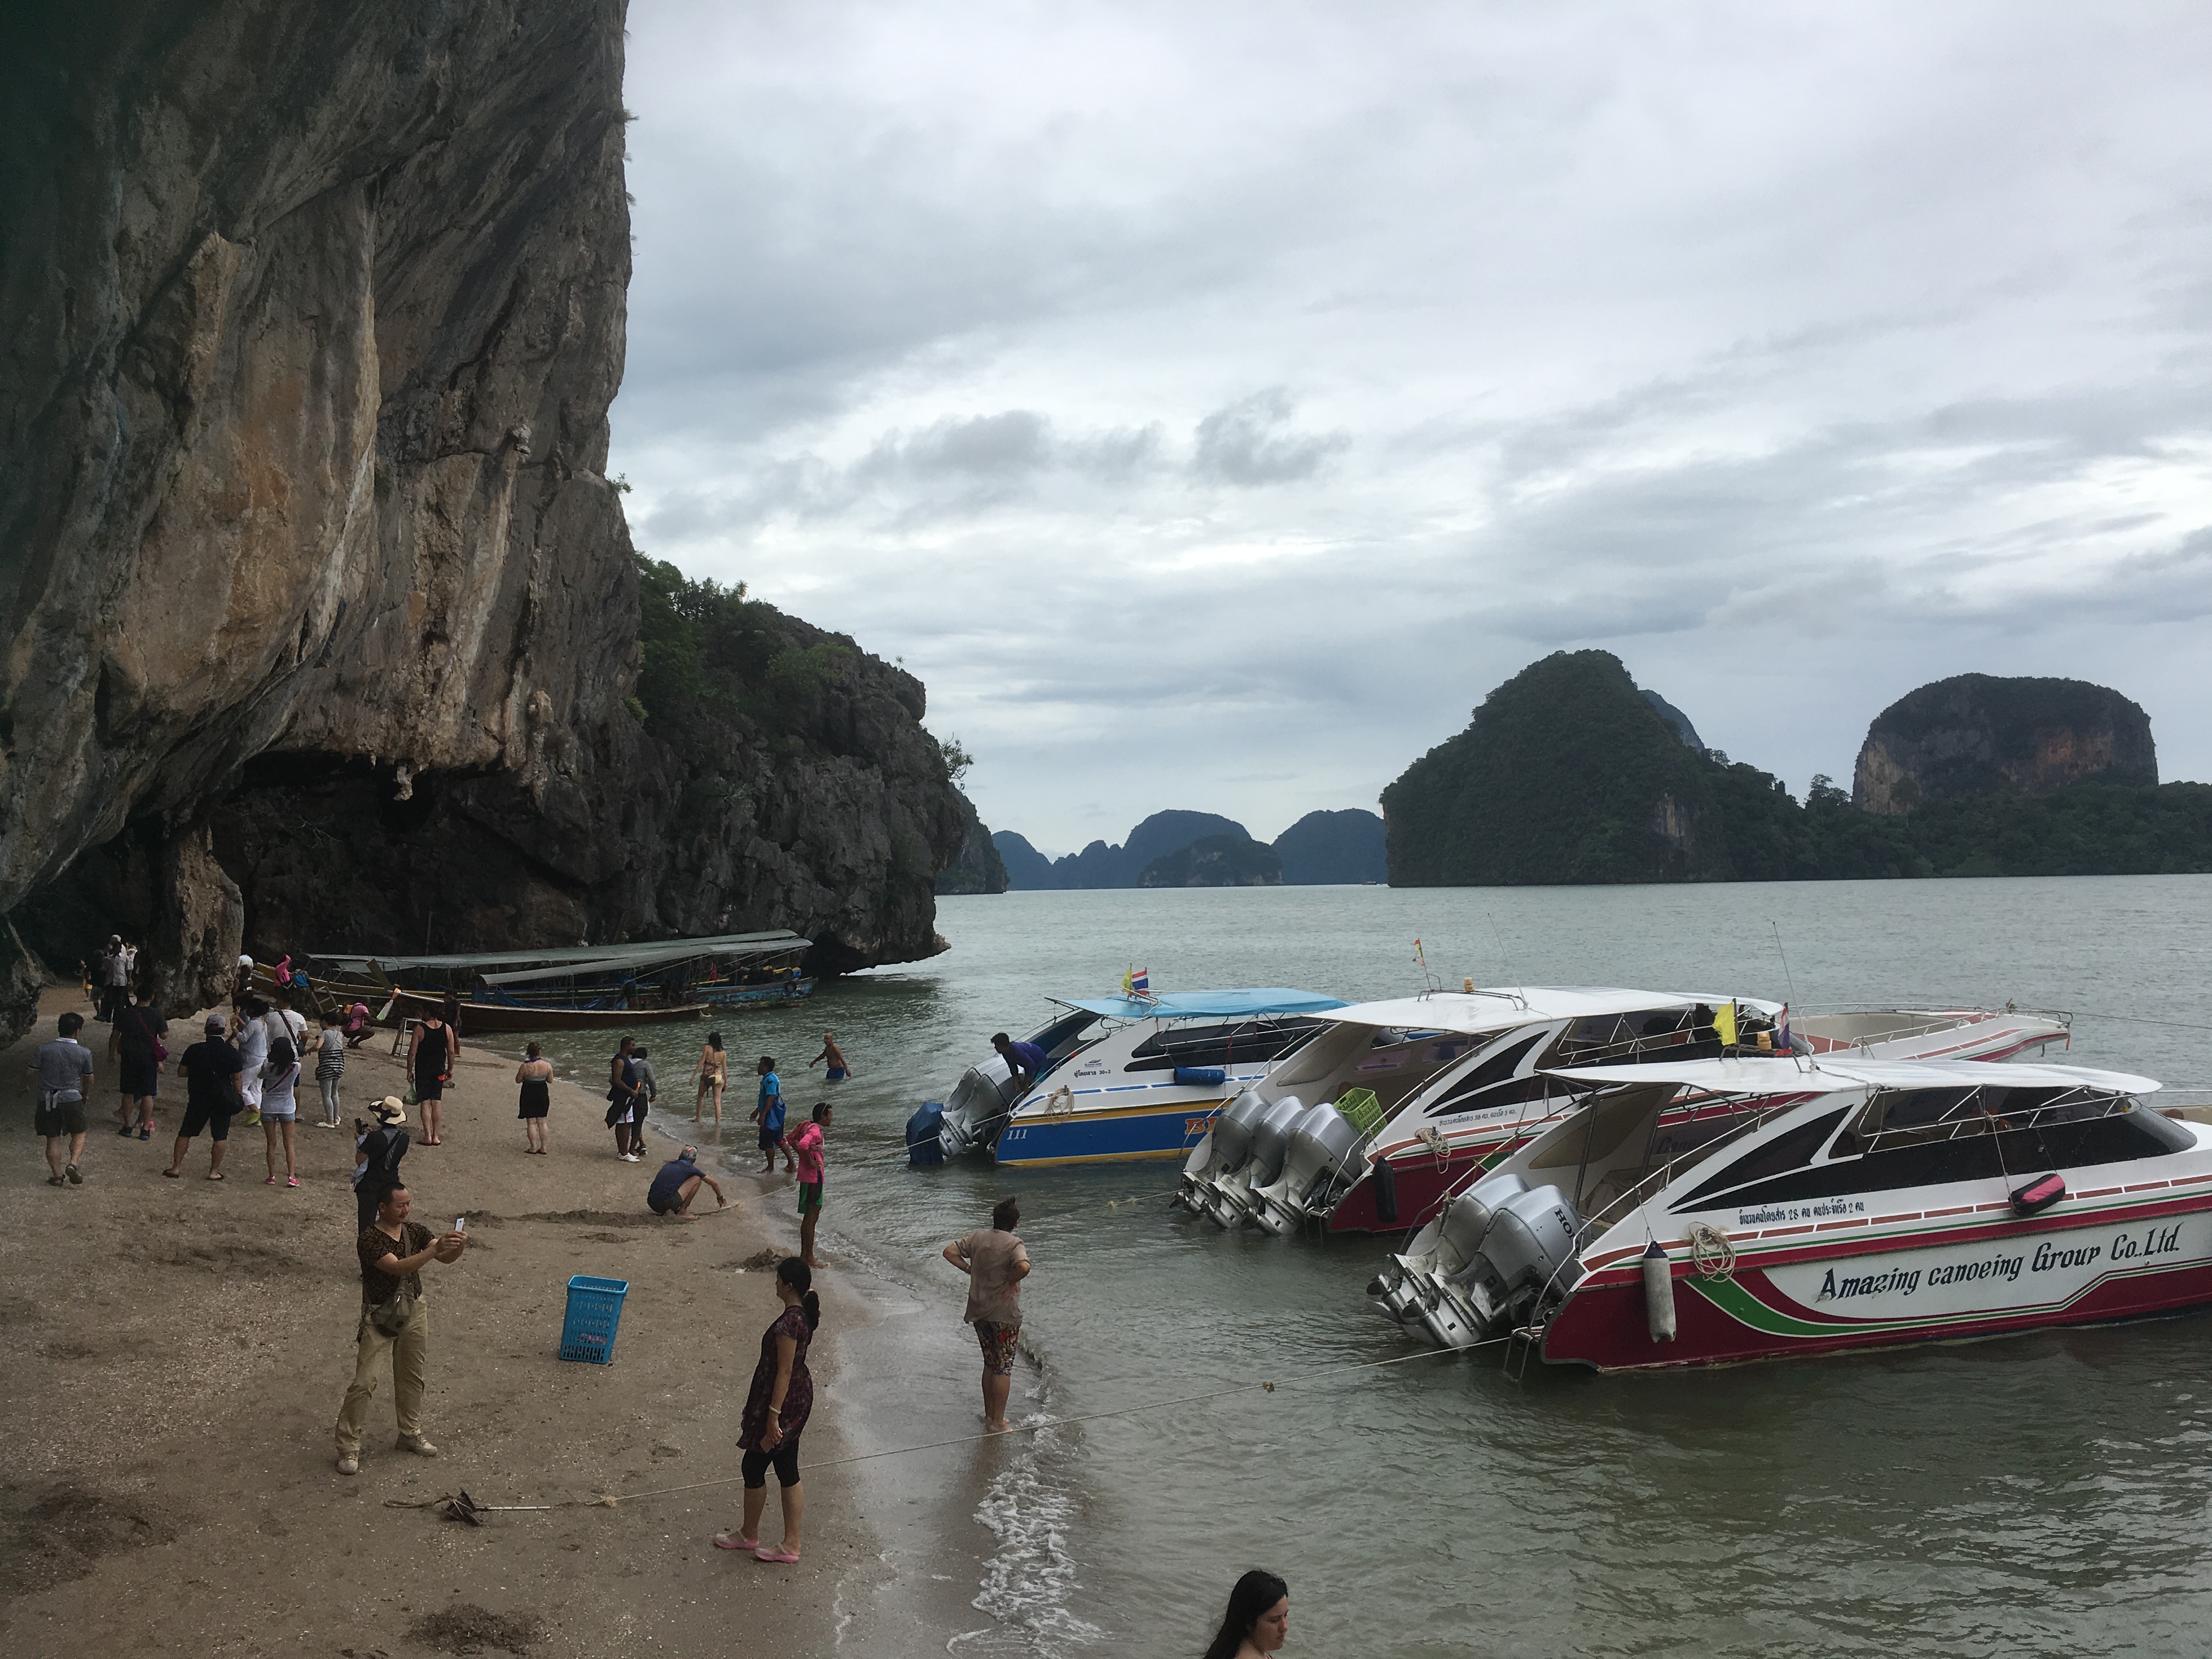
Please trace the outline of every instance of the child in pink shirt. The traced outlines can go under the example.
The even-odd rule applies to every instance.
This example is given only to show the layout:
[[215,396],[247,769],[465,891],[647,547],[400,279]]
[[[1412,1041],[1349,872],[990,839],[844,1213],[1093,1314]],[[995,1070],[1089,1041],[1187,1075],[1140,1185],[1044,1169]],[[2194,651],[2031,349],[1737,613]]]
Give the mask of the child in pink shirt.
[[822,1206],[825,1170],[823,1151],[824,1133],[832,1120],[832,1107],[827,1102],[815,1105],[810,1119],[795,1132],[781,1138],[796,1166],[799,1212],[802,1218],[800,1257],[811,1268],[823,1266],[815,1256],[814,1238]]

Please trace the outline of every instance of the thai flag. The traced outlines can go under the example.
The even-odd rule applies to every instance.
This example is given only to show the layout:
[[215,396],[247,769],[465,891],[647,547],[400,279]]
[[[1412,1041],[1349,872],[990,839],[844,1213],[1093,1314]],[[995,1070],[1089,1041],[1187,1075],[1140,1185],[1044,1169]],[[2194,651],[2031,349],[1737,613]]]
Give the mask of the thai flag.
[[1127,982],[1129,992],[1133,994],[1149,994],[1149,981],[1148,969],[1133,969],[1127,977]]

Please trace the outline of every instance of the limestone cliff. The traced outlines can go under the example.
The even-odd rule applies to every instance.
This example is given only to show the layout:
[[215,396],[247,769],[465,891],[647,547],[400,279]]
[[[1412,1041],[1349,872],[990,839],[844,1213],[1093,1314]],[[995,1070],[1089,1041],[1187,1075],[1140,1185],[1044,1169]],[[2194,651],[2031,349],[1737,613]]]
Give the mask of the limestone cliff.
[[1906,813],[1923,805],[1994,791],[2035,795],[2052,793],[2096,774],[2116,773],[2148,783],[2157,782],[2157,763],[2148,716],[2142,708],[2115,690],[2076,680],[1966,674],[1922,686],[1883,710],[1872,723],[1855,767],[1853,799],[1863,811],[1887,816]]
[[785,924],[815,934],[828,969],[926,954],[935,946],[930,887],[965,830],[911,678],[859,652],[768,720],[731,732],[713,800],[699,799],[685,762],[636,718],[638,581],[617,494],[605,477],[608,406],[620,381],[629,252],[623,170],[622,0],[90,0],[11,11],[0,36],[0,902],[33,947],[64,963],[112,926],[137,929],[166,969],[204,981],[240,945],[465,947]]
[[963,793],[958,799],[966,828],[956,858],[937,876],[935,890],[939,895],[999,894],[1008,890],[1009,873],[991,832],[981,822],[974,807]]

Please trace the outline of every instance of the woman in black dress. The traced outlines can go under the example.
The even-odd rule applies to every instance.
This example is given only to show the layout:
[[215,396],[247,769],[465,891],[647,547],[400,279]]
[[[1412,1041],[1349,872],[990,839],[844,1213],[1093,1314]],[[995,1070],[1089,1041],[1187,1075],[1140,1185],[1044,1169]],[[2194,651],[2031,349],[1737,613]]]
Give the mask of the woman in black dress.
[[515,1079],[520,1086],[518,1116],[524,1121],[528,1142],[526,1152],[541,1155],[546,1152],[547,1115],[550,1109],[550,1082],[554,1072],[550,1062],[542,1058],[542,1046],[534,1041],[526,1045],[526,1060],[519,1066]]
[[424,1016],[418,1026],[412,1048],[414,1082],[424,1134],[417,1145],[433,1146],[441,1144],[442,1091],[450,1076],[453,1060],[459,1049],[458,1037],[453,1028],[436,1016]]

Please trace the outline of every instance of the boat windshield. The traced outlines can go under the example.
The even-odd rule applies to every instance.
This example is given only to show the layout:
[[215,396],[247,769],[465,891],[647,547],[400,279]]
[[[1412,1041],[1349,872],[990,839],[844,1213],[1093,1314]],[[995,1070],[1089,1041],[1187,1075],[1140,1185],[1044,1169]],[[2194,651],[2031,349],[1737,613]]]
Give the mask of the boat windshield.
[[2197,1143],[2193,1133],[2124,1094],[2084,1087],[1978,1087],[1875,1091],[1856,1111],[1826,1112],[1750,1150],[1673,1204],[1677,1212],[1708,1206],[1724,1194],[1726,1204],[1759,1205],[1987,1179],[2015,1180],[2047,1171],[2126,1163],[2191,1149]]
[[1308,1018],[1246,1020],[1230,1024],[1172,1025],[1163,1027],[1136,1045],[1124,1069],[1128,1072],[1271,1062],[1291,1053],[1310,1039],[1328,1022]]

